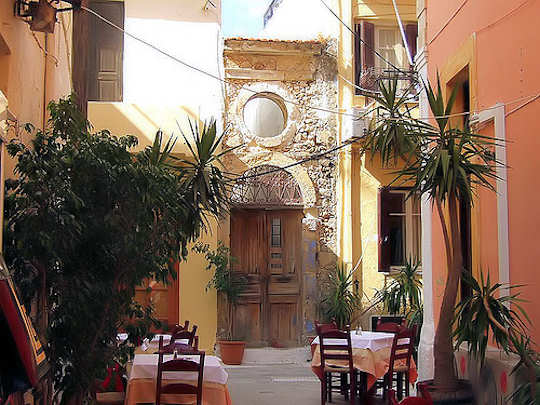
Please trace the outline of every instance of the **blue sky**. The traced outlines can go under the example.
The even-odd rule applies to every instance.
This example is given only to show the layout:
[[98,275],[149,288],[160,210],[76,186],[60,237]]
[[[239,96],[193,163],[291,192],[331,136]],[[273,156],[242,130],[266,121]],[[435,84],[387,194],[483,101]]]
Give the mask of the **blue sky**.
[[222,19],[222,30],[225,37],[237,36],[248,37],[255,37],[263,27],[263,16],[271,0],[222,0],[222,6],[223,10]]

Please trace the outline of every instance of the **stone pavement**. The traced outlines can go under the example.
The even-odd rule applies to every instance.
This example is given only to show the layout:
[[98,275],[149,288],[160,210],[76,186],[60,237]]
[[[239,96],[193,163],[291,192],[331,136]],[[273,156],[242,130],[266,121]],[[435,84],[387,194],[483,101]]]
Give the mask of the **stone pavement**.
[[[308,351],[297,349],[279,351],[274,349],[254,349],[258,351],[247,355],[242,366],[225,366],[229,376],[228,385],[233,405],[320,405],[320,382],[311,370]],[[334,394],[332,405],[342,405],[349,404],[349,401],[344,401],[342,396]],[[369,405],[375,405],[380,403],[371,401]]]

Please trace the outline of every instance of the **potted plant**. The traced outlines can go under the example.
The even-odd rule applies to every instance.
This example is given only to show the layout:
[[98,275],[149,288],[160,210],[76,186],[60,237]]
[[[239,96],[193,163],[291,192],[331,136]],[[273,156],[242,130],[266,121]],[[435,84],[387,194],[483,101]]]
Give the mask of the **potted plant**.
[[325,295],[321,301],[321,308],[325,321],[335,321],[338,327],[342,330],[346,325],[350,325],[355,311],[361,307],[361,298],[357,292],[353,288],[354,283],[352,271],[348,271],[343,265],[337,263],[335,272],[330,272],[328,283],[325,293]]
[[220,241],[216,249],[211,250],[209,245],[199,243],[194,246],[193,250],[204,255],[208,263],[206,269],[214,272],[212,277],[207,286],[207,290],[213,288],[225,297],[227,305],[228,318],[226,336],[222,339],[218,339],[222,361],[226,364],[238,365],[242,363],[245,346],[245,341],[241,340],[233,340],[232,324],[233,316],[233,310],[237,303],[240,295],[244,289],[246,284],[245,278],[239,274],[232,271],[231,266],[235,259],[230,256],[230,249]]
[[494,139],[473,133],[467,124],[462,127],[453,126],[449,119],[456,98],[457,88],[452,91],[446,103],[439,80],[435,91],[429,83],[423,83],[432,115],[436,117],[433,124],[414,118],[406,104],[413,96],[410,91],[398,92],[397,80],[379,83],[379,95],[375,97],[379,105],[377,115],[364,139],[364,150],[373,156],[379,155],[383,164],[402,162],[404,167],[398,170],[395,180],[411,186],[410,194],[427,196],[438,213],[444,240],[447,265],[447,277],[434,344],[435,375],[429,386],[435,401],[457,401],[472,397],[472,390],[466,382],[458,380],[454,364],[452,324],[463,264],[459,223],[459,207],[471,207],[473,202],[473,190],[482,187],[494,191],[493,181],[496,177],[495,169],[498,163],[492,151],[496,143]]
[[464,273],[464,279],[470,288],[472,294],[457,305],[454,321],[454,333],[456,350],[463,343],[467,344],[469,355],[477,361],[478,367],[482,367],[485,361],[486,349],[489,341],[494,341],[497,346],[506,353],[510,352],[519,356],[520,360],[513,372],[523,369],[527,382],[519,385],[510,397],[514,404],[528,404],[539,403],[540,397],[540,357],[530,346],[530,339],[527,335],[530,320],[520,304],[523,300],[519,298],[520,294],[512,291],[521,286],[507,286],[500,283],[492,284],[489,275],[485,278],[481,272],[480,283],[468,273]]

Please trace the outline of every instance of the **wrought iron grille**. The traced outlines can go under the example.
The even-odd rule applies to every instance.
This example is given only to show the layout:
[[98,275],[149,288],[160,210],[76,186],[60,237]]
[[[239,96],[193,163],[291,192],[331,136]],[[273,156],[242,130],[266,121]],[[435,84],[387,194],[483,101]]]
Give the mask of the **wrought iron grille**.
[[300,189],[294,177],[284,170],[275,171],[271,173],[263,174],[277,168],[274,166],[266,165],[262,165],[249,170],[245,172],[242,178],[238,180],[232,190],[231,201],[233,205],[240,206],[296,206],[303,205],[303,201]]

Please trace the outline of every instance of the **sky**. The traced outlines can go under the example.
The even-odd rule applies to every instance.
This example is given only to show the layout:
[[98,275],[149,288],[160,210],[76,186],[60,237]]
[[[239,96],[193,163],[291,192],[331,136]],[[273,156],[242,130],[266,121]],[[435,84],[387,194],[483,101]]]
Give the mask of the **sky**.
[[263,29],[263,17],[271,0],[222,0],[222,28],[224,37],[256,37],[259,32]]

